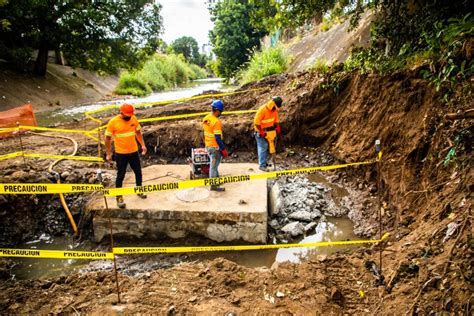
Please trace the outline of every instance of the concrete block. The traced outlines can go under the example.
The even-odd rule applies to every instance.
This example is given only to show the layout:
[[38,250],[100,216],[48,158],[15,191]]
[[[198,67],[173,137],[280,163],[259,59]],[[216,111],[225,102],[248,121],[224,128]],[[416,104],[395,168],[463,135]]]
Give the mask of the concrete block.
[[[209,191],[209,187],[202,187],[180,190],[158,192],[149,194],[146,200],[133,195],[125,195],[124,199],[127,205],[125,209],[120,209],[116,207],[115,196],[106,198],[110,210],[106,211],[103,196],[98,196],[89,202],[85,209],[94,213],[93,222],[95,240],[100,241],[110,233],[108,221],[108,215],[111,218],[114,236],[133,237],[143,239],[156,239],[165,234],[172,238],[181,238],[192,232],[202,235],[218,242],[240,240],[255,243],[265,243],[267,234],[267,179],[263,179],[244,182],[225,184],[226,192]],[[186,165],[155,165],[143,169],[144,184],[159,183],[189,179],[190,166]],[[221,176],[250,174],[261,173],[256,164],[221,164],[219,168]],[[133,172],[128,172],[123,186],[133,186],[134,176]]]

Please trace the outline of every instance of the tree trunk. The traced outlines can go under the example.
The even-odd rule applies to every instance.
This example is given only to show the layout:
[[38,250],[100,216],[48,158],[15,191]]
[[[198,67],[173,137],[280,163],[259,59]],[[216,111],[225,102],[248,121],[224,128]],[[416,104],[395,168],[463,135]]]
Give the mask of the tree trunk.
[[34,75],[44,77],[46,73],[47,68],[48,54],[48,45],[46,41],[42,41],[39,48],[38,53],[37,59],[36,59],[34,67],[34,72],[33,70]]

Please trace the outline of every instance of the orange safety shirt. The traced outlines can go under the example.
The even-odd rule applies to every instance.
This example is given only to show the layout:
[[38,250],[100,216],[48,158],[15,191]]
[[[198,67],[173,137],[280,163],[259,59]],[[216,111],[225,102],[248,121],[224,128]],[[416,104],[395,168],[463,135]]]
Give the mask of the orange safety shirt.
[[219,119],[216,117],[211,113],[210,113],[204,117],[203,121],[204,139],[205,145],[206,147],[210,147],[219,148],[218,144],[216,140],[215,135],[220,135],[222,140],[223,139],[222,130],[222,125]]
[[128,121],[123,120],[120,115],[118,115],[111,119],[107,125],[107,128],[105,134],[107,136],[112,136],[114,140],[114,144],[115,152],[121,154],[126,154],[133,153],[138,151],[138,147],[136,139],[136,132],[141,130],[141,127],[136,117],[137,116],[132,116],[130,120]]
[[258,132],[256,125],[261,125],[259,126],[263,129],[275,126],[275,124],[279,123],[279,119],[278,110],[272,111],[271,109],[276,106],[272,99],[271,100],[264,105],[263,105],[258,109],[254,119],[254,129]]

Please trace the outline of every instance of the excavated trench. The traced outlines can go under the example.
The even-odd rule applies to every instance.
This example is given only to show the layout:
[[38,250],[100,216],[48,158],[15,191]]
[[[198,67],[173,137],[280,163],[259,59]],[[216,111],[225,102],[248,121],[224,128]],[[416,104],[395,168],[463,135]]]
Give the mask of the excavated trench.
[[[278,203],[269,208],[268,243],[307,242],[355,239],[359,236],[369,237],[375,233],[376,222],[363,214],[374,213],[376,188],[363,181],[353,181],[370,171],[318,173],[307,176],[285,177],[268,183],[270,205]],[[56,196],[3,197],[0,203],[10,209],[22,210],[25,215],[21,226],[10,217],[11,225],[6,225],[4,231],[0,233],[0,242],[6,247],[18,247],[46,249],[108,250],[107,242],[99,245],[93,243],[91,217],[85,216],[83,210],[88,195],[77,196],[66,195],[67,201],[74,211],[74,216],[80,227],[81,235],[78,240],[71,239],[71,228]],[[319,254],[329,254],[336,251],[350,251],[351,247],[342,247],[320,249],[287,249],[276,251],[259,251],[227,253],[164,255],[153,255],[118,259],[119,271],[133,275],[158,268],[169,267],[184,261],[204,260],[222,256],[248,267],[270,266],[276,261],[303,261]],[[187,120],[145,125],[143,133],[151,155],[143,158],[143,166],[158,164],[185,164],[189,148],[201,146],[200,120],[196,119]],[[329,113],[329,106],[307,114],[303,116],[298,114],[298,108],[290,108],[282,113],[285,136],[277,143],[278,157],[278,170],[332,164],[337,161],[329,155],[315,149],[314,145],[319,142],[313,138],[302,139],[290,126],[306,124],[316,116]],[[27,259],[13,261],[10,266],[12,275],[18,278],[48,277],[64,271],[98,271],[110,269],[110,262],[93,262],[89,264],[73,261],[42,260],[37,262]],[[226,127],[225,140],[230,149],[231,156],[226,162],[249,162],[257,160],[251,125],[251,114],[240,117],[222,117]],[[71,163],[58,168],[63,181],[71,183],[96,183],[94,163],[81,170]],[[190,236],[184,239],[172,240],[167,238],[154,242],[121,240],[119,245],[144,246],[155,246],[210,245],[215,243],[198,236]],[[207,107],[207,101],[199,100],[189,105],[178,104],[160,108],[158,116],[172,115],[201,111]],[[257,106],[261,97],[250,95],[236,100],[229,99],[226,104],[232,109],[247,109]],[[40,167],[26,171],[17,181],[48,182]],[[85,142],[80,148],[80,155],[97,155],[97,145]],[[312,104],[306,93],[297,97],[302,103],[299,108]],[[156,109],[148,109],[139,114],[144,118],[157,116]],[[106,184],[113,183],[114,171],[106,167]]]
[[[356,239],[354,228],[360,236],[370,236],[373,231],[369,229],[359,229],[360,225],[355,226],[350,219],[350,208],[360,208],[365,199],[371,196],[368,188],[359,189],[357,184],[335,182],[348,178],[335,173],[330,175],[317,173],[307,176],[286,177],[273,181],[269,180],[269,199],[281,202],[277,213],[270,208],[268,243],[293,243]],[[5,196],[8,201],[3,201],[4,211],[22,210],[23,225],[19,226],[13,219],[0,235],[3,247],[14,247],[19,248],[109,251],[109,243],[107,237],[102,244],[93,243],[93,235],[91,217],[84,216],[84,206],[88,199],[87,195],[65,195],[80,230],[80,238],[73,238],[71,228],[57,197],[49,195],[22,196]],[[289,249],[191,254],[124,256],[118,258],[118,268],[120,272],[131,275],[136,275],[149,272],[158,268],[167,268],[183,262],[203,261],[222,257],[248,267],[271,266],[275,262],[298,262],[335,252],[350,251],[352,246],[339,246],[317,249],[293,248]],[[8,265],[10,277],[15,279],[46,278],[76,272],[109,271],[111,267],[111,262],[88,262],[80,260],[34,259],[12,259]],[[115,244],[121,246],[179,246],[216,245],[216,243],[199,236],[191,235],[185,238],[173,240],[169,238],[153,241],[119,239]],[[278,169],[295,168],[298,160],[305,156],[308,165],[317,165],[316,158],[331,159],[326,156],[317,154],[304,148],[288,149],[289,157],[282,159]],[[67,164],[57,168],[64,182],[79,183],[95,183],[94,168],[78,170]],[[143,158],[144,166],[166,161],[185,162],[185,155],[177,159],[167,155]],[[21,181],[41,182],[46,180],[39,170],[31,168]],[[235,152],[230,162],[239,162],[257,159],[253,152]],[[114,176],[114,170],[106,170],[105,179],[110,183]],[[316,211],[318,215],[306,218],[299,213],[303,212]],[[289,230],[284,228],[292,223],[298,223],[299,230]],[[93,147],[84,151],[94,151]],[[242,242],[234,242],[230,244],[242,244]],[[155,136],[148,134],[147,139]]]

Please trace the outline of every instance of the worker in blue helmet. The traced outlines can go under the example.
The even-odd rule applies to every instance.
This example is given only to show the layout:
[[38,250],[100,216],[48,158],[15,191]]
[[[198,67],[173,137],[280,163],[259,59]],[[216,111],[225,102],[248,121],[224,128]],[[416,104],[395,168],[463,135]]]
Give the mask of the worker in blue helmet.
[[[205,116],[203,120],[204,140],[207,151],[210,158],[210,165],[209,178],[219,178],[218,167],[222,159],[228,157],[228,152],[223,141],[222,126],[219,116],[221,115],[224,109],[224,104],[222,100],[214,100],[211,105],[212,109],[211,113]],[[211,190],[213,191],[222,192],[226,190],[223,188],[218,185],[211,185]]]

